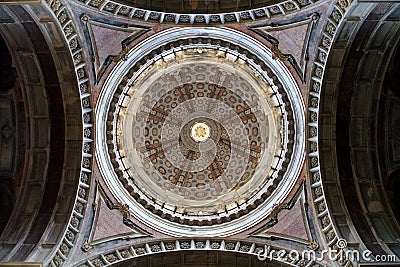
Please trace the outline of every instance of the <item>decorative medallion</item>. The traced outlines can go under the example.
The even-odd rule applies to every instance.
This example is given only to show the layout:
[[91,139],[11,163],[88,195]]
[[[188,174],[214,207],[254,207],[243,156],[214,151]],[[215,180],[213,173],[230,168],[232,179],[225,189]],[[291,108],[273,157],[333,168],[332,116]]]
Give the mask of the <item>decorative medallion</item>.
[[199,142],[203,142],[207,140],[210,136],[210,132],[211,130],[207,123],[203,122],[195,122],[191,128],[191,136],[194,141]]

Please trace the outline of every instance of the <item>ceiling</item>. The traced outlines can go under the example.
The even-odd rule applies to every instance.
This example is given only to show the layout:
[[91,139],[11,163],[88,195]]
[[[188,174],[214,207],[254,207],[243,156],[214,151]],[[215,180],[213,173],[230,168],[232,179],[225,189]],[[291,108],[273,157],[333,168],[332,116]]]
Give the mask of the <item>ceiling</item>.
[[[399,189],[400,156],[399,38],[400,5],[392,2],[306,1],[267,2],[255,1],[114,1],[104,0],[77,1],[49,0],[36,5],[0,5],[0,138],[0,262],[42,262],[46,266],[279,266],[339,266],[337,259],[324,258],[312,261],[302,256],[296,259],[290,258],[290,252],[311,251],[319,255],[325,250],[336,249],[344,243],[349,251],[372,251],[374,255],[393,255],[398,262],[400,255],[399,200],[395,197]],[[260,261],[255,257],[267,248],[283,252],[284,257],[275,257],[274,261]]]

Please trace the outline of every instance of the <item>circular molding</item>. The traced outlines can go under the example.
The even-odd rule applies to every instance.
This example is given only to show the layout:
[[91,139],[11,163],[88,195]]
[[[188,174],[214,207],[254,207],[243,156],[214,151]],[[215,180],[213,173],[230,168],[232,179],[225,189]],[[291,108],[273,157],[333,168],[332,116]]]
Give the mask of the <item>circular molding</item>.
[[190,135],[195,142],[204,142],[208,140],[211,134],[211,129],[207,122],[195,122],[190,128]]
[[[247,35],[228,29],[210,28],[206,30],[192,28],[172,29],[153,36],[140,44],[128,53],[127,61],[121,62],[112,70],[100,94],[96,109],[97,139],[96,155],[102,175],[116,200],[130,205],[132,214],[153,229],[176,236],[193,236],[228,235],[242,231],[263,219],[272,209],[273,205],[282,202],[293,187],[302,167],[304,156],[304,110],[302,97],[295,81],[285,66],[280,61],[273,61],[269,49]],[[208,140],[196,145],[191,135],[191,129],[200,122],[210,128]],[[185,174],[169,179],[165,173],[171,170]],[[198,182],[204,174],[211,178],[206,183]],[[198,156],[190,159],[183,157],[198,152]],[[237,81],[225,82],[227,77],[236,77]],[[207,107],[217,107],[218,112],[210,112]],[[210,172],[211,162],[219,167]],[[251,137],[249,125],[254,128],[255,135]],[[196,186],[191,186],[187,177],[196,182]],[[230,154],[225,159],[216,152]],[[229,172],[239,170],[238,174],[229,176]],[[214,78],[222,72],[225,78]],[[237,143],[244,152],[238,153]],[[235,118],[229,124],[225,118]],[[174,83],[167,81],[173,78]]]

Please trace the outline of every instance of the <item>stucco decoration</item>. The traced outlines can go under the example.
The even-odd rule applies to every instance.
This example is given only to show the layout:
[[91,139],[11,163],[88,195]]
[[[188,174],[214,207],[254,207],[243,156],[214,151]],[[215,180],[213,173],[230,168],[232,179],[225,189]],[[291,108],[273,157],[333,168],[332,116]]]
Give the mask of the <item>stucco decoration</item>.
[[[283,61],[286,60],[292,65],[304,83],[305,83],[307,66],[309,59],[310,49],[310,45],[314,36],[314,31],[319,21],[320,16],[317,12],[304,17],[301,17],[297,20],[288,22],[286,21],[279,23],[268,23],[251,29],[263,36],[268,41],[272,44],[272,50],[274,57]],[[279,45],[283,45],[286,49],[281,50]]]
[[210,14],[207,12],[203,13],[199,10],[199,14],[193,13],[185,13],[189,10],[183,10],[179,12],[173,9],[177,7],[169,2],[169,6],[163,6],[161,10],[170,9],[166,12],[152,10],[148,10],[148,6],[140,8],[136,5],[130,4],[126,2],[123,4],[118,2],[105,0],[75,0],[74,2],[81,4],[106,14],[111,14],[118,17],[126,19],[131,19],[142,23],[155,24],[161,23],[175,25],[200,25],[198,26],[228,24],[258,21],[261,20],[281,17],[288,14],[292,14],[308,8],[317,4],[321,1],[305,0],[272,1],[271,3],[264,3],[259,8],[248,6],[248,10],[239,11],[236,7],[234,12],[230,12],[225,9],[224,11]]
[[307,203],[307,189],[304,181],[302,186],[300,187],[291,199],[287,202],[276,204],[270,216],[272,218],[266,222],[262,227],[254,231],[250,236],[269,240],[278,239],[287,240],[301,244],[307,245],[314,250],[318,248],[318,244],[316,241],[318,238],[313,225],[311,212]]

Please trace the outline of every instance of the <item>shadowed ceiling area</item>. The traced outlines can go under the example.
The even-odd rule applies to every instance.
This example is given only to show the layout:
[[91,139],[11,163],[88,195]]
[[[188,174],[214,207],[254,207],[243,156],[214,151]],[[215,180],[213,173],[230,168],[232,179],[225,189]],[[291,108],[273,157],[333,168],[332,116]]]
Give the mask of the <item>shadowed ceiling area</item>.
[[4,92],[10,89],[11,89],[14,84],[16,79],[15,76],[15,71],[13,67],[12,66],[12,58],[7,46],[3,38],[0,35],[0,91]]
[[400,109],[400,44],[397,44],[397,46],[390,61],[388,69],[385,75],[379,106],[378,125],[377,136],[379,147],[378,151],[384,189],[387,195],[388,201],[392,209],[394,215],[398,223],[400,223],[400,199],[398,196],[398,192],[400,192],[400,161],[398,148],[400,145],[400,122],[398,116],[398,112]]
[[1,112],[0,117],[0,149],[2,156],[1,155],[0,166],[0,235],[5,227],[11,214],[15,201],[15,185],[19,183],[13,178],[14,174],[15,156],[15,140],[14,136],[15,128],[15,112],[13,95],[13,91],[19,89],[14,87],[16,81],[15,70],[12,66],[12,58],[4,40],[0,34],[0,108]]
[[[76,179],[78,175],[75,170],[80,164],[80,154],[73,147],[80,143],[81,138],[80,117],[81,117],[79,92],[70,73],[71,58],[62,43],[60,44],[58,32],[50,33],[56,36],[49,42],[49,31],[53,30],[37,22],[33,11],[17,5],[0,6],[0,16],[11,23],[2,25],[0,44],[1,71],[0,94],[0,131],[1,136],[0,189],[1,198],[0,225],[0,239],[5,243],[0,250],[1,255],[11,261],[19,261],[26,260],[30,254],[41,248],[37,244],[52,243],[51,239],[56,239],[67,218],[65,214],[69,209],[68,202],[72,200],[74,195],[71,191],[77,183]],[[38,7],[41,13],[46,15],[46,11]]]

